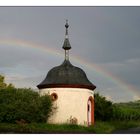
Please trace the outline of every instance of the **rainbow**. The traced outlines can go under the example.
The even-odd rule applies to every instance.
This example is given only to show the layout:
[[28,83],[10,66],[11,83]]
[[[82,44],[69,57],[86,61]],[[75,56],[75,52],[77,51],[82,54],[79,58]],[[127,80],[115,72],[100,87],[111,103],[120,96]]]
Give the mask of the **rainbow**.
[[[80,57],[74,56],[72,55],[71,59],[76,62],[85,66],[90,70],[92,70],[104,77],[108,79],[112,82],[116,84],[123,89],[128,92],[130,92],[135,95],[139,97],[140,96],[139,92],[140,93],[136,88],[131,85],[130,85],[125,82],[120,78],[107,71],[104,69],[103,69],[96,64],[94,63],[89,62]],[[18,46],[26,48],[31,48],[39,50],[37,51],[41,51],[45,52],[44,51],[48,53],[57,56],[55,55],[62,57],[64,54],[63,55],[62,51],[55,49],[52,48],[47,46],[39,45],[39,44],[28,41],[16,39],[6,40],[2,39],[4,40],[0,40],[0,45],[1,45]]]

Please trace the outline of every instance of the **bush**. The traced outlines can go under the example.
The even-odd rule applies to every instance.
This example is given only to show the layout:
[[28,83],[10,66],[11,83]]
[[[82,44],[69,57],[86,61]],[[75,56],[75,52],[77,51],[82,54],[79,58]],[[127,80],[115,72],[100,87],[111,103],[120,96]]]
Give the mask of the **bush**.
[[1,75],[0,76],[0,89],[10,88],[14,88],[14,85],[10,83],[11,84],[6,84],[5,81],[5,77]]
[[95,120],[103,120],[101,121],[111,120],[112,119],[113,111],[113,106],[111,101],[107,101],[105,97],[100,96],[99,93],[95,93],[97,94],[94,94],[95,102]]
[[52,109],[52,103],[50,98],[48,95],[42,96],[38,96],[40,95],[36,92],[30,89],[19,89],[13,88],[9,87],[11,88],[0,89],[0,122],[5,122],[14,123],[18,121],[23,120],[28,123],[33,122],[46,122],[49,116]]

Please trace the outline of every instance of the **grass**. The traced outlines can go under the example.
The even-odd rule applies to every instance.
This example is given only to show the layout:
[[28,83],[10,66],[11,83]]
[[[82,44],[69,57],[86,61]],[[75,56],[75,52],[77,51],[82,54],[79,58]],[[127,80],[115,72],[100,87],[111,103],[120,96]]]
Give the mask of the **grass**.
[[61,124],[61,125],[41,123],[33,123],[24,125],[14,124],[5,123],[1,123],[0,126],[0,133],[88,133],[87,128],[87,127],[76,125]]
[[62,124],[61,125],[41,123],[34,123],[22,125],[16,124],[4,123],[0,123],[0,133],[35,133],[37,134],[42,133],[65,133],[63,134],[67,133],[76,134],[81,133],[86,134],[84,133],[102,134],[108,134],[113,132],[114,131],[119,130],[126,129],[134,127],[140,126],[140,121],[112,121],[108,122],[96,121],[95,125],[90,127],[86,127],[78,125],[74,125]]
[[98,121],[97,124],[96,123],[93,129],[95,132],[96,133],[100,134],[103,133],[107,133],[108,134],[118,130],[122,130],[136,127],[140,126],[140,121],[112,121],[106,122]]

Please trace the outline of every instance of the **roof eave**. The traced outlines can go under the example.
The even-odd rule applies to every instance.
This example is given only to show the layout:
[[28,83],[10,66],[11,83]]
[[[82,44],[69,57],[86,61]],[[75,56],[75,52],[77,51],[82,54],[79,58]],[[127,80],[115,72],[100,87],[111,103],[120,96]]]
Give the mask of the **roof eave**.
[[36,86],[40,89],[49,88],[83,88],[93,90],[97,87],[94,85],[87,85],[73,84],[46,84],[44,85],[38,85]]

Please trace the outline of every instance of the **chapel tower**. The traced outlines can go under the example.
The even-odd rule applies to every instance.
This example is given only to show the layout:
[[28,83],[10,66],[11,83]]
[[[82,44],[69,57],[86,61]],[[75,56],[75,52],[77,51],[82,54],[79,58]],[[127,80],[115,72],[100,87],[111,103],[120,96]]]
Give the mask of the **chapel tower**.
[[65,27],[66,29],[64,42],[62,48],[64,49],[65,53],[65,58],[62,64],[51,69],[48,73],[45,79],[38,85],[37,86],[41,95],[48,94],[52,96],[53,103],[56,108],[56,110],[53,115],[49,118],[48,122],[51,123],[57,124],[66,123],[77,123],[77,124],[89,126],[94,124],[94,89],[97,87],[91,83],[88,79],[84,71],[80,68],[72,65],[69,60],[69,52],[71,48],[68,35],[68,29],[69,25],[67,19],[66,21]]

